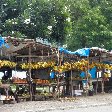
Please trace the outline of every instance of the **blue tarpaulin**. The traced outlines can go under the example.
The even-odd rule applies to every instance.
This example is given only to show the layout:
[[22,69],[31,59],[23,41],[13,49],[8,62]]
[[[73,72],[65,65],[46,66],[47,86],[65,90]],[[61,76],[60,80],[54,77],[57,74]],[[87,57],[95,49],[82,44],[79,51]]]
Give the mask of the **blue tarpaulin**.
[[80,77],[84,78],[86,76],[85,72],[81,72]]
[[[89,71],[90,75],[91,73],[91,77],[92,79],[96,78],[96,67],[95,67],[90,70]],[[81,72],[80,76],[83,78],[87,75],[86,74],[85,72]]]
[[3,39],[0,35],[0,48],[4,46],[7,48],[9,48],[8,44],[6,44],[4,38]]
[[89,69],[89,73],[91,74],[92,79],[96,78],[96,67],[92,68],[90,71]]
[[60,53],[61,52],[64,52],[66,54],[73,54],[83,56],[89,56],[90,50],[90,48],[87,48],[79,49],[73,52],[71,51],[69,51],[63,48],[59,48]]
[[83,80],[82,83],[87,83],[87,80]]
[[52,71],[50,74],[50,78],[53,79],[55,76],[55,72]]

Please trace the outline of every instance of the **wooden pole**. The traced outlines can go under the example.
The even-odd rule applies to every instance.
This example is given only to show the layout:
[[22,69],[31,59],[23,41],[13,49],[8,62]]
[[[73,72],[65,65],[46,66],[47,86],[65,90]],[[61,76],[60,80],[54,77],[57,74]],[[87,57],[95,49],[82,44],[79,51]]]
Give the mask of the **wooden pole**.
[[[98,84],[99,74],[99,70],[98,71],[97,78],[96,91],[96,95],[98,92],[97,93],[98,88]],[[99,64],[101,60],[101,53],[100,51],[99,60]],[[98,69],[100,68],[96,68]]]
[[96,89],[95,91],[97,95],[98,83],[99,71],[97,73],[97,78]]
[[[57,79],[57,88],[58,98],[58,100],[60,96],[59,89],[59,74],[58,72]],[[57,53],[58,57],[58,67],[60,64],[60,58],[59,54],[60,56],[59,51],[59,47],[58,50],[58,55]]]
[[[28,77],[29,75],[29,89],[30,97],[30,101],[32,101],[32,88],[31,75],[31,64],[29,67],[28,73],[29,73]],[[28,59],[30,65],[31,63],[31,45],[29,45],[29,61]]]
[[102,89],[102,93],[104,93],[104,79],[102,79],[101,84]]
[[73,97],[73,80],[72,82],[73,78],[72,80],[73,76],[73,73],[71,69],[71,97]]
[[87,58],[88,64],[87,65],[86,78],[87,82],[86,83],[86,97],[88,94],[88,84],[89,78],[88,80],[89,68],[89,55]]

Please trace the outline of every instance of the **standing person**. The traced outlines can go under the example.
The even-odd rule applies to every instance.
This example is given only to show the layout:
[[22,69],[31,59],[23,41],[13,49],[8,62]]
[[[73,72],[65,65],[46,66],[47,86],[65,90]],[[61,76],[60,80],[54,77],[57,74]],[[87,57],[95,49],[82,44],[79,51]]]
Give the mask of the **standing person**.
[[10,86],[8,90],[8,95],[10,96],[14,96],[14,94]]
[[20,87],[16,87],[16,91],[14,92],[14,96],[17,103],[19,102],[18,96],[19,88]]

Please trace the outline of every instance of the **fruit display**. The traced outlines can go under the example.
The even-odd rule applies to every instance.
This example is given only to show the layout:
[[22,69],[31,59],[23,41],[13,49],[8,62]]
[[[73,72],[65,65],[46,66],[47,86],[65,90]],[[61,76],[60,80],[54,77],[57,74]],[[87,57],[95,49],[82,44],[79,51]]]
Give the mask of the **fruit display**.
[[84,71],[88,71],[86,70],[90,69],[94,67],[97,67],[98,70],[105,69],[112,70],[112,65],[105,64],[101,63],[96,63],[94,62],[90,63],[86,60],[82,59],[81,61],[69,63],[70,62],[66,62],[61,66],[55,66],[53,67],[55,71],[62,73],[63,72],[73,70]]
[[83,59],[77,62],[65,62],[63,65],[59,66],[55,66],[55,62],[52,61],[44,62],[28,63],[23,63],[20,65],[22,69],[30,69],[28,68],[34,69],[38,69],[52,67],[54,70],[55,71],[60,73],[72,70],[80,71],[84,71],[84,72],[88,70],[89,69],[94,68],[92,67],[97,67],[98,71],[99,70],[105,69],[112,70],[112,65],[110,65],[102,63],[97,63],[95,62],[89,63],[89,61]]
[[29,68],[33,69],[37,69],[44,68],[53,67],[55,64],[55,62],[51,61],[47,62],[43,62],[29,63],[23,63],[19,66],[23,69],[29,69]]
[[90,68],[92,68],[92,66],[96,66],[98,70],[103,69],[105,69],[112,70],[112,65],[100,63],[96,63],[92,62],[94,63],[90,64]]
[[71,70],[78,70],[83,71],[87,70],[88,66],[88,61],[84,60],[81,60],[81,61],[69,63],[70,62],[66,62],[61,66],[54,66],[54,70],[59,72],[63,72]]
[[23,92],[22,97],[30,97],[29,93],[24,93]]
[[[36,79],[33,79],[33,83],[40,84],[49,84],[50,83],[49,80]],[[17,79],[13,79],[13,83],[16,84],[26,84],[27,82],[27,80],[26,79],[22,79],[16,78]]]
[[14,62],[9,61],[5,60],[0,60],[0,68],[3,67],[7,67],[14,68],[17,64]]
[[112,76],[110,75],[112,74],[105,72],[103,76],[105,77],[103,78],[107,78]]
[[49,80],[44,80],[38,79],[34,79],[33,82],[37,84],[49,84],[50,83]]
[[19,84],[26,84],[27,83],[26,79],[15,79],[14,78],[13,83],[17,84],[21,83]]

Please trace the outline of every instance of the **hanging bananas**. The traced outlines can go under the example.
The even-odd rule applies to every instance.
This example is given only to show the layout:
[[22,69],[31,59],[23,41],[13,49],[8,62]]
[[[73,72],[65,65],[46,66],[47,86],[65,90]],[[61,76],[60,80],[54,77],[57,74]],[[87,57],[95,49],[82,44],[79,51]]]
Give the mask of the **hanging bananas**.
[[0,60],[0,68],[3,67],[7,67],[14,68],[17,64],[14,62],[9,61],[5,60]]
[[105,69],[112,70],[112,65],[105,64],[101,63],[97,63],[93,62],[90,64],[89,63],[87,60],[82,59],[81,61],[69,63],[70,62],[66,62],[61,66],[54,66],[53,68],[54,70],[59,72],[63,72],[71,70],[88,71],[86,70],[90,69],[94,67],[97,67],[99,69],[97,70]]
[[29,69],[29,68],[33,69],[37,69],[44,68],[53,67],[55,64],[55,62],[51,61],[47,62],[43,62],[31,63],[24,63],[20,64],[20,67],[23,69]]

